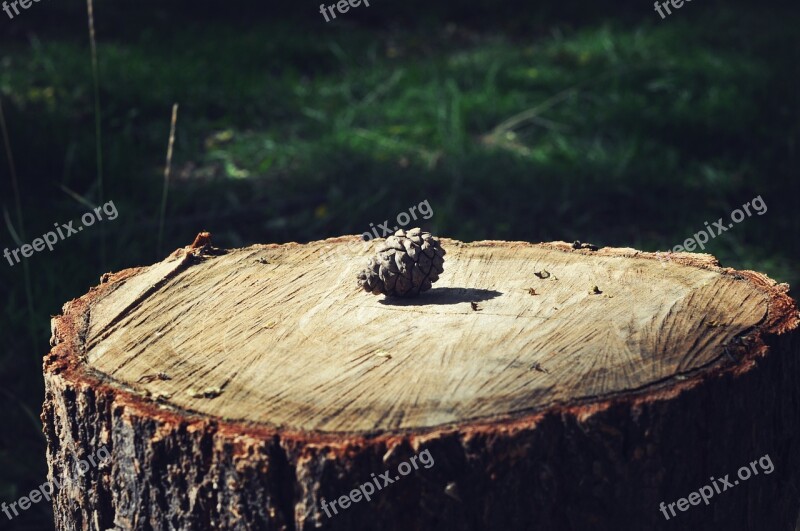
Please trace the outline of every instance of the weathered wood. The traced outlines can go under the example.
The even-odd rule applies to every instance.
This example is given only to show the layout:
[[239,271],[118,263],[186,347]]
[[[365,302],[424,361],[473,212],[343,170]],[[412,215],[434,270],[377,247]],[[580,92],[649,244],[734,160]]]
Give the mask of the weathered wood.
[[[710,255],[644,253],[631,249],[574,249],[565,243],[481,242],[469,244],[443,239],[447,253],[444,273],[433,289],[410,301],[379,298],[359,290],[354,278],[377,241],[330,263],[320,260],[320,250],[354,243],[355,236],[305,244],[264,245],[228,251],[213,249],[204,236],[159,264],[105,276],[101,285],[64,307],[64,315],[54,319],[53,350],[45,360],[46,400],[43,413],[52,476],[64,477],[74,461],[106,445],[115,458],[54,496],[59,529],[361,529],[791,529],[797,518],[799,496],[792,485],[798,466],[800,410],[798,312],[786,289],[758,273],[720,268]],[[776,469],[666,522],[658,503],[672,502],[768,453]],[[330,519],[322,510],[321,499],[333,500],[426,449],[436,462]]]

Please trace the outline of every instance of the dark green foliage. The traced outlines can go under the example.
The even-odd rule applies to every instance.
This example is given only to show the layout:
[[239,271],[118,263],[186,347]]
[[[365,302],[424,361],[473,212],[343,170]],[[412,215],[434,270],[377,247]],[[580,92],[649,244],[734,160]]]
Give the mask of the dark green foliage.
[[[99,2],[96,6],[105,170],[105,200],[114,200],[120,215],[29,259],[35,316],[27,311],[22,266],[0,262],[0,295],[5,306],[0,328],[0,501],[13,501],[44,481],[44,449],[38,417],[43,395],[39,360],[48,347],[49,316],[97,282],[101,272],[154,263],[164,157],[172,102],[180,103],[164,248],[188,245],[200,230],[211,230],[216,245],[230,247],[259,242],[305,241],[366,230],[427,199],[435,214],[423,228],[458,239],[563,240],[655,250],[671,248],[759,194],[770,208],[765,215],[750,217],[707,245],[725,265],[764,271],[780,281],[799,283],[798,144],[800,133],[797,11],[694,2],[662,22],[647,3],[600,4],[567,20],[562,7],[513,2],[494,13],[493,2],[473,2],[462,12],[418,2],[376,3],[327,25],[311,3],[250,17],[241,3],[189,6]],[[91,74],[84,7],[79,1],[60,6],[42,2],[23,19],[1,22],[11,32],[0,40],[0,86],[20,180],[27,243],[59,223],[78,218],[87,209],[62,191],[61,185],[97,202]],[[0,164],[0,204],[16,220],[5,155]],[[46,504],[39,504],[11,523],[30,529],[47,522]],[[105,235],[108,260],[104,271],[97,248]],[[3,225],[1,248],[17,246]],[[497,127],[530,109],[513,127]]]

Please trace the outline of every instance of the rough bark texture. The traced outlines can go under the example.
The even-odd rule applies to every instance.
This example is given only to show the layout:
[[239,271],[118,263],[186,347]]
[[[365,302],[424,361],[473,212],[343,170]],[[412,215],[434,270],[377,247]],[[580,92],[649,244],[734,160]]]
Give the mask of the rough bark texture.
[[[671,255],[672,263],[734,277],[764,295],[764,318],[717,351],[710,362],[640,388],[436,426],[346,432],[309,430],[216,416],[174,404],[169,397],[143,393],[140,387],[98,370],[87,358],[87,343],[102,344],[105,335],[91,336],[92,320],[100,318],[102,299],[117,290],[133,289],[146,269],[129,270],[104,277],[102,285],[67,305],[53,323],[52,350],[44,361],[46,392],[43,414],[51,478],[62,484],[53,498],[58,530],[154,529],[377,530],[629,530],[659,529],[793,530],[800,503],[797,480],[800,467],[800,347],[797,310],[786,289],[759,274],[719,268],[709,256]],[[436,464],[417,470],[329,519],[321,509],[321,499],[335,500],[387,470],[396,478],[398,464],[428,449]],[[674,502],[727,473],[733,481],[739,468],[769,454],[775,471],[757,475],[666,521],[658,504]],[[71,472],[78,463],[103,447],[109,450],[113,459],[78,476]],[[185,269],[208,248],[204,240],[176,254]],[[621,259],[654,260],[654,255],[628,250],[602,250]],[[550,244],[549,249],[593,259],[588,252],[571,250],[567,244]],[[180,275],[180,268],[166,270],[164,280]],[[163,282],[146,292],[148,296],[164,286]]]

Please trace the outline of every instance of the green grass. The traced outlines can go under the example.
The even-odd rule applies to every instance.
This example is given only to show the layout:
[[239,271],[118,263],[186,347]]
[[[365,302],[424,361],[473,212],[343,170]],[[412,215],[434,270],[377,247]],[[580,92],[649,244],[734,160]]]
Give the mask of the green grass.
[[[796,172],[799,130],[797,12],[694,6],[664,22],[650,16],[636,23],[594,19],[574,25],[553,19],[537,21],[535,32],[502,20],[480,26],[436,20],[403,30],[370,29],[361,24],[299,27],[280,22],[189,21],[116,34],[104,29],[105,7],[97,6],[106,200],[115,200],[120,218],[104,225],[109,269],[149,264],[160,258],[156,249],[164,161],[172,102],[180,104],[165,234],[165,249],[188,244],[199,230],[211,230],[218,246],[236,246],[256,242],[302,241],[363,231],[428,198],[435,213],[428,226],[440,234],[461,239],[574,240],[652,250],[669,249],[759,194],[770,207],[766,215],[751,217],[707,245],[726,265],[763,271],[780,281],[800,284]],[[60,190],[63,185],[96,202],[92,80],[85,26],[69,34],[7,42],[0,58],[0,84],[23,189],[23,210],[29,240],[83,213],[86,208]],[[91,230],[29,259],[37,315],[27,314],[21,267],[0,266],[0,290],[6,305],[0,333],[0,398],[5,422],[14,429],[0,436],[0,500],[12,500],[43,481],[43,442],[37,417],[42,398],[40,356],[47,350],[48,316],[59,312],[62,303],[87,291],[102,273],[99,254],[100,230]],[[34,328],[39,344],[18,331]],[[2,246],[16,246],[6,233]]]

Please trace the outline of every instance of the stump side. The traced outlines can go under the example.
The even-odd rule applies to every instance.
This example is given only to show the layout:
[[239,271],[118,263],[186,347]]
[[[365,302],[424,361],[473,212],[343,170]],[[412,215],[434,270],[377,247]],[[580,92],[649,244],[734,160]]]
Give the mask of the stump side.
[[[781,286],[760,274],[719,269],[711,258],[688,255],[671,257],[683,265],[734,277],[768,297],[767,314],[729,352],[693,374],[600,399],[561,404],[511,418],[494,417],[470,423],[383,433],[312,433],[256,423],[235,422],[184,409],[98,371],[84,356],[92,318],[113,329],[125,314],[138,307],[202,256],[197,248],[175,253],[178,262],[112,275],[98,289],[66,305],[64,315],[53,318],[52,352],[44,359],[46,394],[43,413],[51,479],[60,482],[53,495],[57,530],[157,529],[340,530],[457,530],[461,531],[560,530],[725,529],[729,531],[790,530],[798,515],[796,488],[800,455],[800,340],[797,308]],[[767,453],[776,467],[770,476],[761,475],[667,522],[659,511],[659,502],[671,502]],[[399,465],[427,450],[436,464],[418,470],[373,497],[331,517],[324,512],[322,502],[334,500],[383,472],[399,470]],[[71,474],[79,460],[95,455],[105,447],[113,457],[82,475]],[[616,258],[643,258],[635,250],[615,250]],[[106,303],[127,290],[117,309]],[[567,251],[565,244],[544,247]]]

